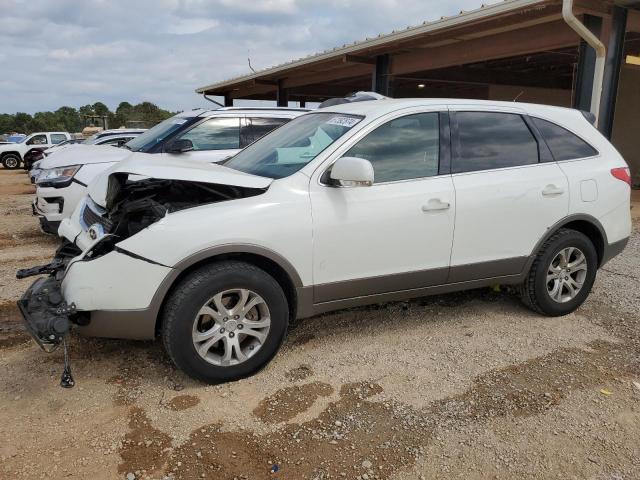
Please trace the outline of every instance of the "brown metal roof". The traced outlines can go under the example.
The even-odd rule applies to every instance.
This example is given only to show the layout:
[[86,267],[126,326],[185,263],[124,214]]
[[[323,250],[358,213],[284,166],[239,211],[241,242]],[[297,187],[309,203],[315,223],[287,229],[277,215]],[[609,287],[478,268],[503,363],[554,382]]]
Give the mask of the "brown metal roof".
[[[561,21],[561,0],[506,0],[499,3],[420,25],[346,45],[322,52],[243,76],[198,88],[195,92],[213,95],[228,95],[233,98],[273,98],[278,84],[289,90],[292,98],[340,94],[346,88],[366,85],[370,78],[376,55],[387,53],[392,56],[391,75],[400,77],[411,74],[537,52],[552,51],[578,45],[579,37]],[[577,9],[588,12],[609,10],[610,1],[577,0]]]

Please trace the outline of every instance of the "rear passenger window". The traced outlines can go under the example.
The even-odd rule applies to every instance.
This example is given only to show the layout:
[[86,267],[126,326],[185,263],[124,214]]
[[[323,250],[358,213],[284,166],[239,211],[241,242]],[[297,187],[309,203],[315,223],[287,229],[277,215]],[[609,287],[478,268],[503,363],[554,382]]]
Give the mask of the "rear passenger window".
[[555,124],[538,118],[532,117],[534,123],[542,135],[550,149],[556,161],[576,159],[595,156],[598,152],[586,142],[566,129]]
[[58,144],[62,142],[67,140],[66,136],[62,134],[51,134],[51,143],[54,144]]
[[452,173],[457,173],[486,170],[534,164],[539,163],[539,156],[538,143],[522,117],[516,114],[485,112],[457,112],[455,116],[457,120],[459,141],[458,155],[453,160]]
[[439,159],[439,114],[434,112],[410,115],[393,120],[377,128],[362,139],[342,156],[349,157],[358,157],[368,160],[373,164],[375,183],[380,183],[403,180],[427,177],[438,175]]

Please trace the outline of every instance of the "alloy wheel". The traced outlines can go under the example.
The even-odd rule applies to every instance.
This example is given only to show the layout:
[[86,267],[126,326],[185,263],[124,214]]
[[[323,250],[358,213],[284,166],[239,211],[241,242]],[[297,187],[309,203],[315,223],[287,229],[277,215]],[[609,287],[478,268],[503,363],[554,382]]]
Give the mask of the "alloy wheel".
[[17,168],[18,164],[18,161],[15,156],[7,156],[5,160],[5,164],[9,169]]
[[256,293],[247,289],[233,289],[220,292],[207,301],[197,313],[193,323],[192,335],[193,345],[200,356],[209,363],[219,366],[230,366],[242,363],[257,353],[267,339],[271,324],[270,312],[265,300]]
[[557,303],[565,303],[574,299],[582,289],[587,275],[588,266],[586,257],[580,249],[573,247],[566,247],[559,251],[554,258],[549,266],[547,273],[547,291],[550,297]]

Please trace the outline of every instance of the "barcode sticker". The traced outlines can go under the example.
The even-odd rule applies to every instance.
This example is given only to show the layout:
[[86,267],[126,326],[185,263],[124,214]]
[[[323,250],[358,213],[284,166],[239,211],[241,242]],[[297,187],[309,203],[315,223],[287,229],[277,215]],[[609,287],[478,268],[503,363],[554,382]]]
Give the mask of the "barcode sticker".
[[351,128],[361,121],[361,119],[352,117],[344,116],[337,116],[330,119],[326,124],[332,125],[336,125]]

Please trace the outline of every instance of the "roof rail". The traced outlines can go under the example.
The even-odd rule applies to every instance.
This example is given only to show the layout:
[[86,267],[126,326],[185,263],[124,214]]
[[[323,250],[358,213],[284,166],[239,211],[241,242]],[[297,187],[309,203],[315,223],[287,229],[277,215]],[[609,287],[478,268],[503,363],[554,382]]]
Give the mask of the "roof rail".
[[347,103],[351,103],[364,101],[383,100],[389,99],[390,98],[378,93],[369,91],[359,91],[348,95],[342,98],[335,98],[327,100],[321,103],[318,107],[318,109]]

